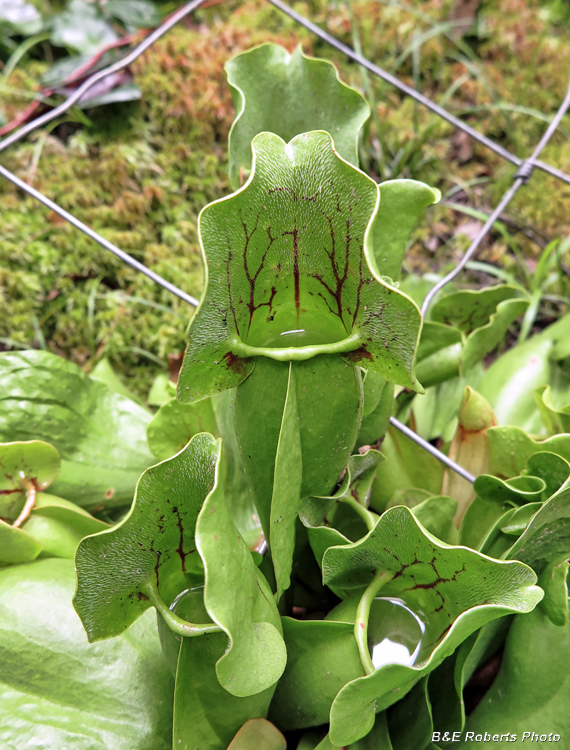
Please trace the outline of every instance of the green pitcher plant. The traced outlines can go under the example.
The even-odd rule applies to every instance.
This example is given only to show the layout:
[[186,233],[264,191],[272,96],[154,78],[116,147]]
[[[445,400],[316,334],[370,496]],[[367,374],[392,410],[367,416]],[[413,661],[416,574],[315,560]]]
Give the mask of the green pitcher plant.
[[[23,660],[32,676],[35,662],[61,650],[60,636],[94,662],[93,691],[106,690],[105,669],[124,682],[115,708],[101,699],[101,712],[111,718],[104,729],[94,711],[60,688],[55,703],[72,706],[85,738],[77,747],[203,750],[378,748],[446,749],[445,734],[501,723],[503,672],[482,707],[467,717],[463,689],[475,671],[501,649],[513,671],[521,638],[536,639],[536,658],[543,658],[549,641],[569,650],[567,576],[570,547],[570,439],[563,379],[536,383],[536,408],[545,426],[542,434],[502,423],[480,363],[529,304],[523,291],[506,286],[442,293],[425,322],[399,276],[407,242],[419,214],[440,198],[439,191],[413,179],[377,183],[358,168],[359,138],[370,109],[360,93],[341,82],[333,65],[268,43],[237,56],[226,65],[237,114],[229,138],[229,176],[233,192],[203,208],[198,225],[205,275],[204,293],[192,318],[176,393],[152,416],[107,374],[106,384],[43,351],[0,354],[0,371],[7,395],[0,405],[0,582],[0,623],[9,634],[5,650],[11,660]],[[15,607],[9,592],[25,580],[32,597],[56,574],[50,607],[63,624],[28,652],[13,625],[4,625],[2,612]],[[472,486],[389,425],[391,415],[406,416],[427,439],[446,435],[448,454],[478,477]],[[92,646],[82,646],[77,617],[64,608],[75,579],[70,560],[74,552],[77,581],[73,604]],[[4,713],[9,741],[17,737],[16,706],[10,687]],[[544,336],[559,368],[567,352]],[[523,711],[512,709],[514,731],[522,732]],[[70,730],[58,727],[53,740],[65,746]],[[39,711],[46,712],[43,695],[31,677]],[[529,682],[526,672],[511,688],[518,695]],[[67,665],[61,671],[72,686],[76,675]],[[32,423],[25,416],[41,408],[43,418]],[[560,686],[552,699],[562,704],[567,692]],[[533,336],[523,346],[535,357]],[[501,372],[506,383],[511,375],[507,362]],[[137,658],[135,634],[145,649]]]

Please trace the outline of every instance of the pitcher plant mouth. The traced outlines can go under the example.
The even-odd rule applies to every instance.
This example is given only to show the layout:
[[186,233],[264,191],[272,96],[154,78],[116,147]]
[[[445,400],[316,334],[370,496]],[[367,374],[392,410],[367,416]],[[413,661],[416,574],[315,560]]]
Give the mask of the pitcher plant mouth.
[[252,371],[258,356],[283,362],[307,360],[320,355],[338,355],[356,365],[361,362],[387,380],[421,391],[413,373],[413,361],[421,324],[420,312],[412,300],[378,276],[372,261],[370,231],[380,203],[379,187],[371,178],[344,160],[335,149],[331,135],[323,131],[313,131],[296,136],[288,143],[271,132],[260,133],[252,141],[253,163],[249,181],[236,192],[209,205],[200,214],[198,225],[206,272],[206,290],[190,327],[188,345],[179,380],[178,397],[185,402],[200,400],[223,389],[237,387]]
[[[323,344],[314,344],[302,346],[252,346],[236,338],[232,340],[232,351],[236,356],[246,358],[254,356],[264,356],[279,361],[303,361],[322,354],[345,354],[357,350],[361,345],[361,338],[358,331],[341,340]],[[282,336],[290,336],[289,341],[297,333],[301,341],[305,333],[303,329],[285,332]]]

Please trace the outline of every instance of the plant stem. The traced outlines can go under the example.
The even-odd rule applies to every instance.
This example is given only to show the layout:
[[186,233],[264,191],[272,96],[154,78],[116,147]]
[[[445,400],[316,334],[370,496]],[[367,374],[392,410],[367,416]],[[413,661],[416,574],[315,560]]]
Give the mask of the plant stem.
[[340,502],[344,503],[349,506],[361,517],[369,531],[371,531],[375,526],[379,516],[365,508],[360,502],[351,497],[345,497],[340,499]]
[[156,582],[150,581],[143,587],[142,592],[146,595],[172,631],[184,637],[193,637],[215,632],[222,632],[220,626],[214,623],[210,624],[199,624],[189,622],[181,618],[170,610],[159,594]]
[[394,574],[390,572],[380,571],[375,574],[373,579],[362,596],[357,609],[354,628],[354,632],[363,668],[367,674],[372,674],[375,670],[368,645],[368,623],[372,602],[380,589],[393,578]]
[[20,513],[12,525],[14,527],[19,527],[25,521],[26,521],[35,505],[36,499],[36,487],[32,484],[30,484],[27,491],[27,498],[25,503]]

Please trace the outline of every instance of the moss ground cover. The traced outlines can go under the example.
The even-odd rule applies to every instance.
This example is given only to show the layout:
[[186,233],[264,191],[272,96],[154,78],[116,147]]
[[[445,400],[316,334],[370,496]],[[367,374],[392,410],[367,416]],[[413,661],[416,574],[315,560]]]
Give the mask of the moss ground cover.
[[[444,202],[430,212],[430,222],[414,234],[405,270],[416,273],[441,269],[458,258],[512,178],[514,168],[381,82],[364,79],[360,70],[260,0],[229,2],[200,11],[189,23],[174,30],[132,66],[143,95],[140,102],[107,106],[89,112],[89,125],[64,123],[1,155],[2,163],[163,276],[199,297],[203,283],[196,227],[197,214],[206,203],[228,193],[226,140],[234,111],[222,66],[237,52],[263,41],[277,41],[291,51],[300,42],[306,52],[334,60],[346,81],[368,92],[374,111],[361,145],[361,163],[376,180],[408,176],[441,188]],[[314,0],[295,5],[347,44],[359,46],[368,57],[449,108],[520,156],[528,154],[564,95],[570,55],[563,7],[535,2],[481,3],[472,22],[459,27],[453,2],[358,2],[350,5]],[[190,318],[187,306],[128,268],[44,208],[1,183],[2,224],[0,234],[0,347],[44,347],[89,368],[106,355],[120,374],[127,377],[140,394],[146,393],[153,375],[167,368],[168,357],[183,350],[185,321]],[[564,207],[570,188],[541,173],[514,199],[502,224],[483,247],[479,259],[499,265],[525,284],[546,244],[570,233],[570,223]],[[2,108],[8,120],[25,106],[24,92],[31,91],[48,64],[38,54],[19,63],[2,95]],[[539,325],[565,306],[555,298],[568,293],[568,258],[560,257],[559,274],[539,312]],[[564,126],[545,151],[544,160],[570,172],[570,149]],[[490,279],[479,271],[464,279],[471,284]]]

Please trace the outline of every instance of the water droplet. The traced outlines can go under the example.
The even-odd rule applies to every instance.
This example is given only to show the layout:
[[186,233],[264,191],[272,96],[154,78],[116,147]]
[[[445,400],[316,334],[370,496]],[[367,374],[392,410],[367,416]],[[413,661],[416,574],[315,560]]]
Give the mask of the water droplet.
[[395,663],[412,666],[418,658],[426,625],[422,620],[402,599],[379,597],[374,600],[371,607],[368,630],[368,643],[373,664],[376,669],[390,663]]

